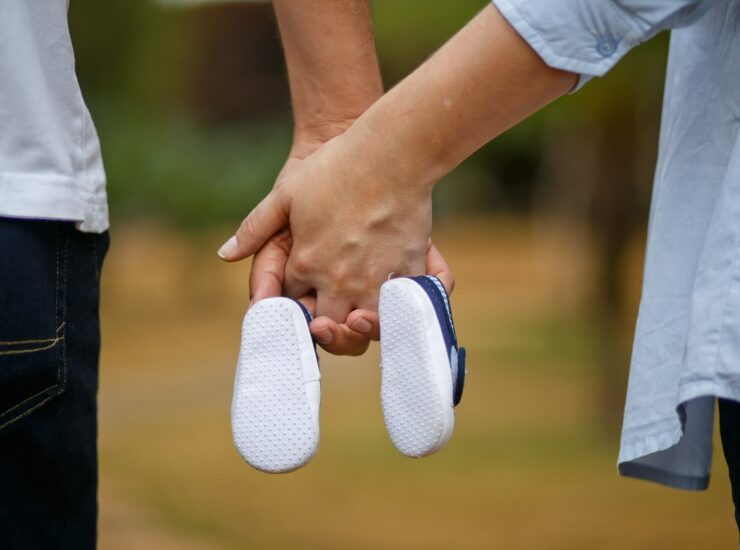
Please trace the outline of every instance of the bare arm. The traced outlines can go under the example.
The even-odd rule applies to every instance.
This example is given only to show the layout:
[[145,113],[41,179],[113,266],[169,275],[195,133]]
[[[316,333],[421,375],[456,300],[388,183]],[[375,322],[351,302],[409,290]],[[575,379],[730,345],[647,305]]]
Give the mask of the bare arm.
[[294,142],[303,146],[306,142],[316,147],[346,130],[356,119],[382,95],[382,83],[376,55],[368,0],[273,0],[274,7],[280,31],[288,72],[294,117]]
[[[382,84],[376,56],[368,0],[273,0],[274,7],[280,31],[288,72],[294,119],[293,144],[287,161],[277,180],[282,180],[300,167],[302,161],[327,141],[343,132],[371,105],[382,95]],[[271,237],[255,256],[250,275],[250,292],[253,301],[282,294],[287,260],[292,244],[292,233],[286,228]],[[370,338],[378,336],[377,314],[357,311],[347,324],[339,324],[327,318],[315,319],[311,326],[313,335],[329,352],[345,354],[359,354],[367,348]],[[315,311],[315,299],[312,295],[297,296],[311,311]]]
[[409,175],[409,181],[417,181],[420,175],[424,176],[422,184],[431,186],[480,147],[523,119],[572,89],[576,82],[576,75],[549,67],[542,60],[503,18],[493,5],[489,5],[435,54],[381,99],[358,120],[357,130],[360,134],[370,131],[388,145],[389,150],[402,151],[406,160],[398,159],[399,166]]

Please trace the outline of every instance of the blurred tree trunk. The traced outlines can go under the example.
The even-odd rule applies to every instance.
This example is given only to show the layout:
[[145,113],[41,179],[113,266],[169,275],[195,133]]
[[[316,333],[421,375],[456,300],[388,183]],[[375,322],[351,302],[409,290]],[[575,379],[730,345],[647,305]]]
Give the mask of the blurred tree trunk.
[[285,111],[289,101],[289,96],[281,48],[271,4],[266,2],[204,5],[187,10],[189,37],[188,58],[186,68],[185,102],[199,120],[208,124],[224,124]]
[[618,88],[610,92],[605,90],[590,103],[587,116],[574,123],[573,119],[552,121],[543,146],[542,179],[539,192],[539,206],[547,213],[580,225],[586,222],[593,247],[593,258],[595,290],[590,309],[597,339],[598,367],[596,395],[601,425],[608,433],[614,433],[621,425],[629,361],[639,294],[632,287],[640,284],[630,273],[632,244],[644,235],[650,185],[655,157],[657,114],[643,116],[640,95],[633,87],[630,92]]
[[638,180],[639,144],[635,105],[627,96],[625,103],[616,109],[611,108],[601,113],[601,123],[595,130],[597,171],[589,220],[595,244],[596,290],[594,314],[599,332],[601,361],[599,367],[600,398],[602,402],[602,419],[607,429],[612,430],[621,425],[627,367],[629,365],[633,323],[626,322],[625,317],[633,319],[637,304],[629,304],[626,274],[627,251],[634,236],[641,233],[646,213],[638,185],[649,186],[649,180]]

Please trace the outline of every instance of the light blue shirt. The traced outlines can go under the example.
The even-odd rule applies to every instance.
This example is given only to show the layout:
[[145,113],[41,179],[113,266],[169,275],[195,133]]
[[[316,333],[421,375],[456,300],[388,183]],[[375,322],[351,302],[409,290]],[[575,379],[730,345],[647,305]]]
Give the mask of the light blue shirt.
[[709,481],[715,396],[740,401],[740,0],[493,0],[495,6],[548,65],[580,74],[579,86],[594,76],[602,76],[632,48],[663,30],[672,29],[662,117],[660,144],[652,198],[642,294],[634,342],[619,459],[620,473],[686,489],[705,489]]

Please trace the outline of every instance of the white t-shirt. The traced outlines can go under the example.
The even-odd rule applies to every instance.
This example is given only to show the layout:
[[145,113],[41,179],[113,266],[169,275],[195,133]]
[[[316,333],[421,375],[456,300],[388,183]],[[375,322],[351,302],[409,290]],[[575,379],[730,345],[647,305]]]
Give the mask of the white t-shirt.
[[73,49],[69,33],[67,17],[68,0],[0,0],[0,216],[9,217],[74,220],[82,231],[101,232],[108,228],[108,215],[104,173],[98,136],[82,97],[76,76]]

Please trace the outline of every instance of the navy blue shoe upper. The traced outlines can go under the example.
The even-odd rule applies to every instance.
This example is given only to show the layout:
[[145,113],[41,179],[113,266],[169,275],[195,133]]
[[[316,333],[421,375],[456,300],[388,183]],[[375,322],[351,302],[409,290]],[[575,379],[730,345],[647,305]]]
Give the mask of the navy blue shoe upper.
[[430,298],[435,310],[449,356],[450,366],[453,384],[453,407],[461,401],[464,385],[466,371],[465,364],[466,353],[464,348],[458,346],[457,340],[447,293],[443,285],[436,277],[427,275],[409,278],[421,286]]
[[304,305],[304,304],[300,302],[300,301],[293,298],[291,298],[301,309],[306,319],[307,324],[310,324],[313,319],[312,315]]
[[[293,298],[289,298],[292,300],[299,306],[304,315],[307,325],[309,325],[313,319],[312,315],[306,307],[298,300]],[[316,342],[312,336],[312,340],[317,361],[319,361],[319,357]]]

